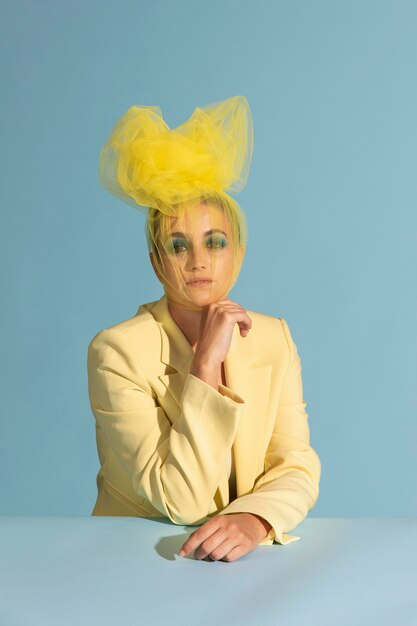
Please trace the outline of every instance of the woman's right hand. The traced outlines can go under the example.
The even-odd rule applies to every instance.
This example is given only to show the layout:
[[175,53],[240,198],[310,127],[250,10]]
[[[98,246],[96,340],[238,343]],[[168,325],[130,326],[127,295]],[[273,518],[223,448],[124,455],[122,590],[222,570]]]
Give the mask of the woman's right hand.
[[202,308],[200,323],[200,331],[190,372],[204,379],[208,378],[214,381],[214,375],[217,381],[217,374],[228,353],[230,347],[234,325],[238,324],[241,336],[246,337],[252,326],[252,321],[244,308],[229,299],[224,299]]

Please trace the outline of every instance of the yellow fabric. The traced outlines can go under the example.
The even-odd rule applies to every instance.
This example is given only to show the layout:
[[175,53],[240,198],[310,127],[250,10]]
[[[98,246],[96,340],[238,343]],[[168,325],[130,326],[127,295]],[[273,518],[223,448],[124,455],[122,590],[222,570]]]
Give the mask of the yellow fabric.
[[253,126],[251,112],[247,99],[243,96],[235,96],[225,100],[197,107],[186,122],[171,130],[163,119],[161,109],[157,106],[132,106],[122,116],[114,127],[101,150],[99,160],[99,179],[104,188],[134,208],[153,207],[169,215],[175,214],[175,204],[193,199],[200,195],[214,191],[229,197],[227,192],[239,192],[246,185],[253,151]]
[[[287,544],[300,538],[286,533],[301,522],[318,499],[321,468],[320,460],[311,446],[307,415],[303,398],[300,360],[286,320],[248,310],[253,323],[248,337],[241,337],[236,324],[230,349],[224,364],[227,384],[216,389],[188,372],[194,354],[190,345],[170,314],[165,295],[160,300],[142,305],[132,318],[101,331],[91,340],[88,350],[88,371],[90,404],[96,420],[97,445],[101,467],[97,477],[98,495],[92,515],[123,515],[150,517],[166,517],[176,524],[199,525],[214,515],[241,512],[250,512],[261,516],[273,526],[272,532],[260,543],[267,546],[275,542]],[[237,499],[229,503],[228,467],[227,460],[234,445]]]

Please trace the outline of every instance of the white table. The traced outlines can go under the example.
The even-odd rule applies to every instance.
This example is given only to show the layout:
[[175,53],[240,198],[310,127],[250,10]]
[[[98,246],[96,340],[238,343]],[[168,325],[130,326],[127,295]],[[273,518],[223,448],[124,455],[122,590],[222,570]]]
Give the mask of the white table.
[[213,626],[227,624],[262,626],[417,626],[417,519],[334,519],[308,518],[293,531],[302,540],[286,545],[261,546],[232,563],[195,560],[192,555],[182,558],[175,555],[186,538],[196,527],[175,526],[162,519],[155,520],[129,517],[0,517],[0,626],[111,626],[150,625]]

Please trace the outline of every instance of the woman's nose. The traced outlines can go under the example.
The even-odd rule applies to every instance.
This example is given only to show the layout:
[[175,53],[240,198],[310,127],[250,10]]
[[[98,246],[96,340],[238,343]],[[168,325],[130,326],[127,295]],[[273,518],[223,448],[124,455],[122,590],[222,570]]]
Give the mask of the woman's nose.
[[188,269],[207,268],[209,264],[208,252],[206,248],[202,246],[196,246],[198,247],[193,247],[188,256],[187,263]]

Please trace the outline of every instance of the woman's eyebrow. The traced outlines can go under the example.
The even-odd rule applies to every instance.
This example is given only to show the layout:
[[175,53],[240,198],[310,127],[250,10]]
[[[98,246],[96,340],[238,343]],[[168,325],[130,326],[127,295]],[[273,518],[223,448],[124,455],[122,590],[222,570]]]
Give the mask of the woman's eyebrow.
[[[212,229],[208,231],[207,230],[204,234],[204,237],[214,233],[221,233],[226,237],[227,237],[226,233],[223,231],[219,229]],[[177,231],[171,233],[171,236],[182,237],[187,238],[185,234],[181,232]]]

